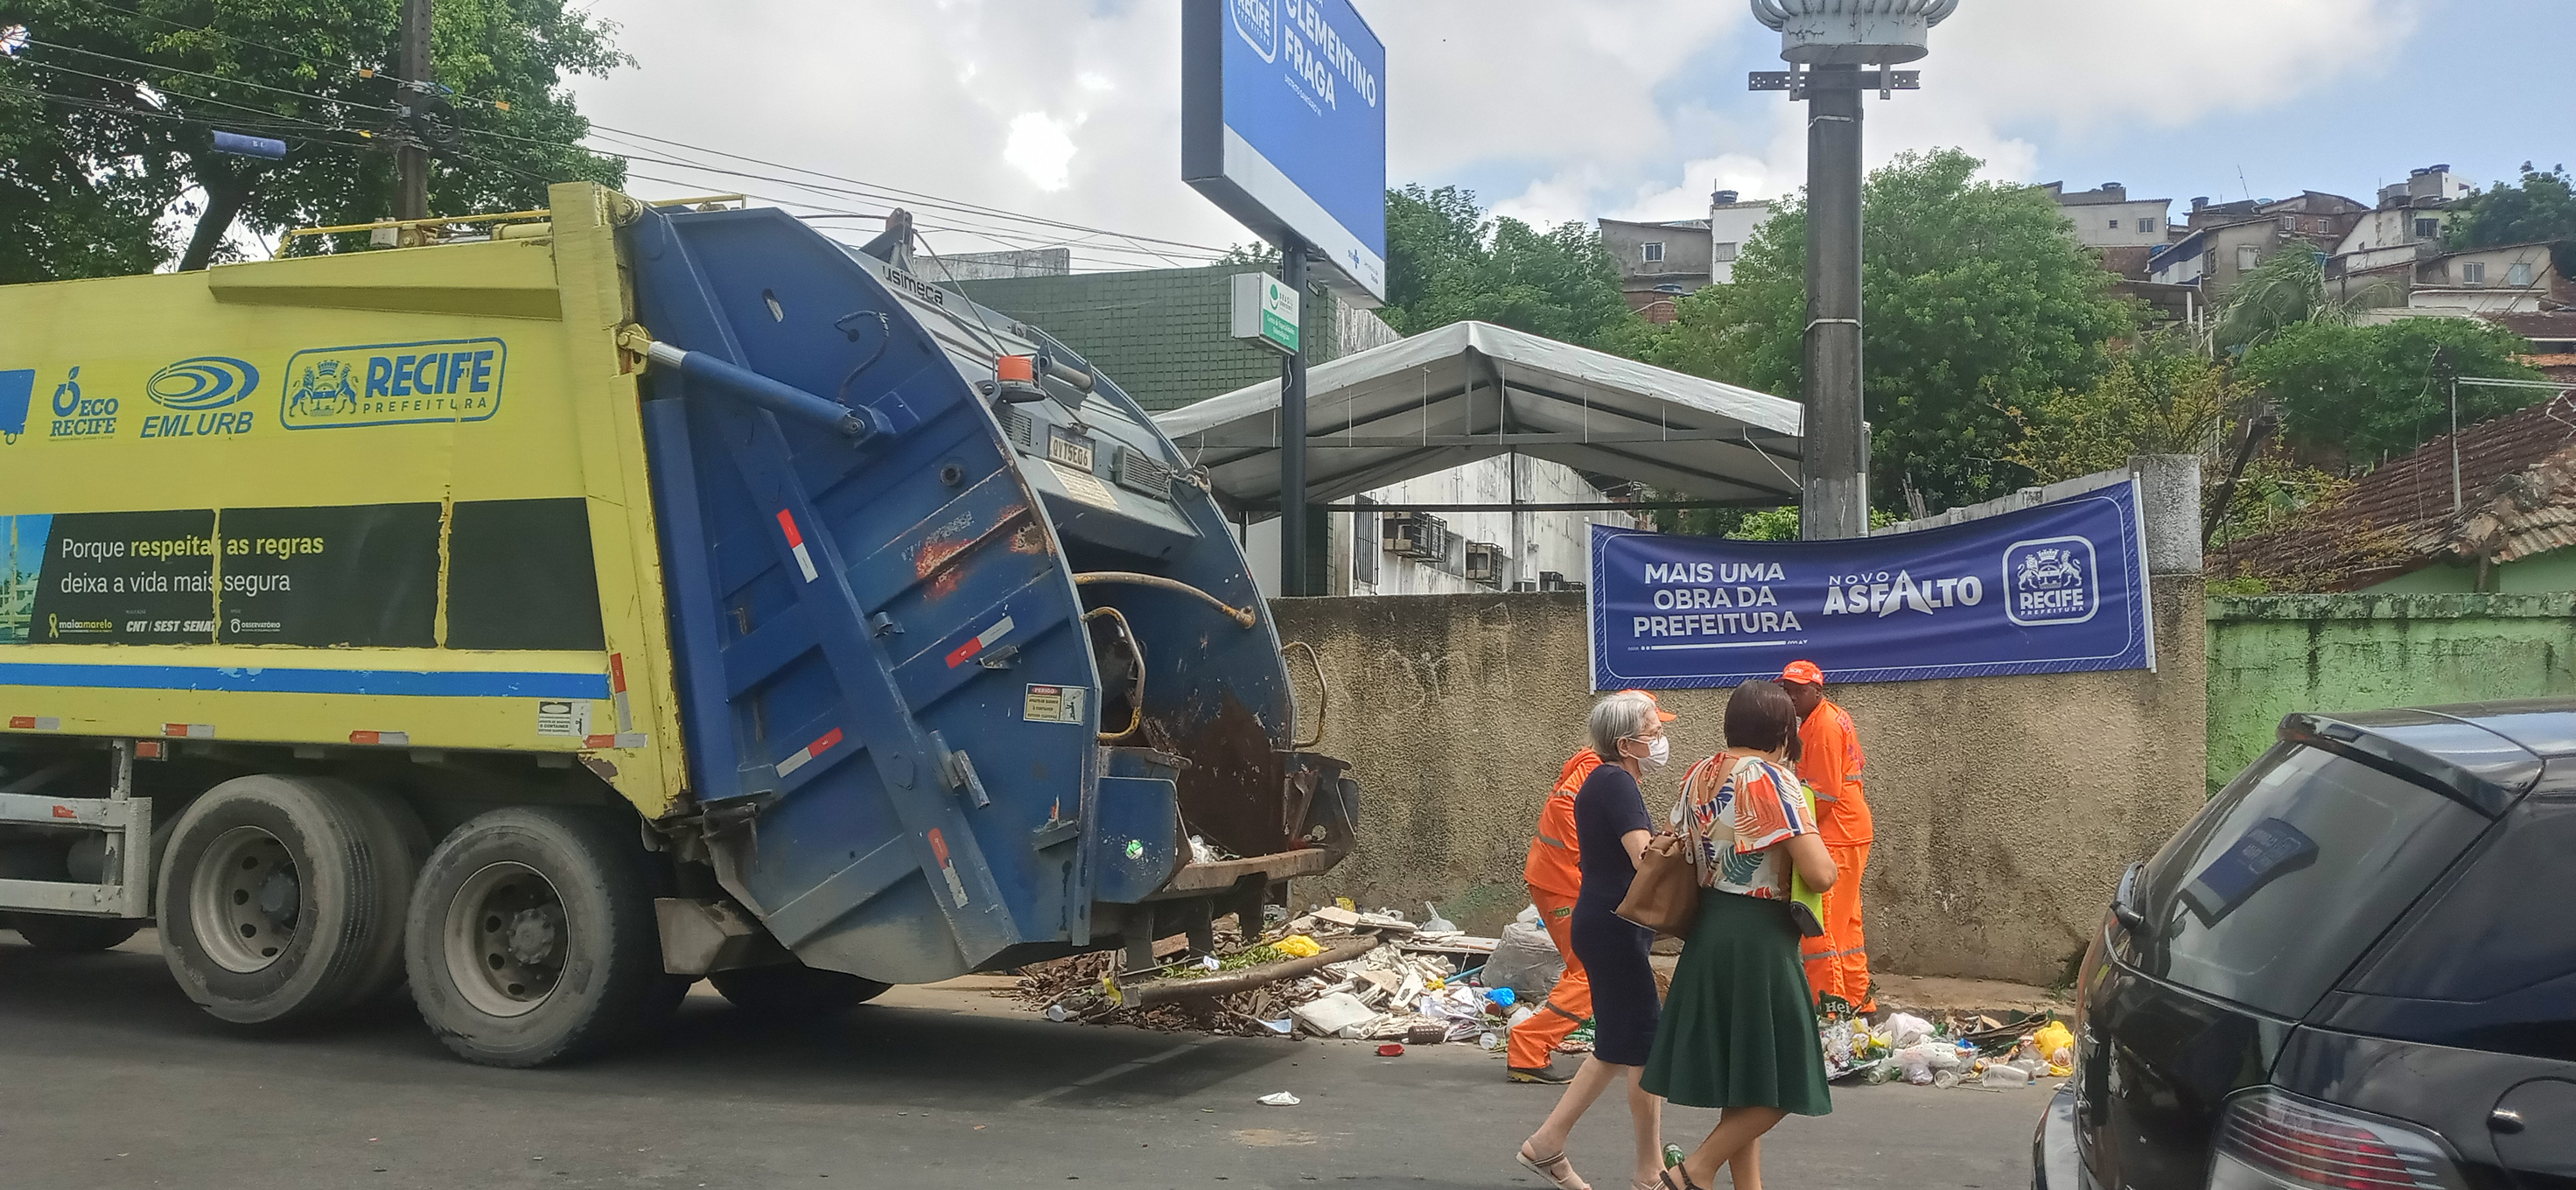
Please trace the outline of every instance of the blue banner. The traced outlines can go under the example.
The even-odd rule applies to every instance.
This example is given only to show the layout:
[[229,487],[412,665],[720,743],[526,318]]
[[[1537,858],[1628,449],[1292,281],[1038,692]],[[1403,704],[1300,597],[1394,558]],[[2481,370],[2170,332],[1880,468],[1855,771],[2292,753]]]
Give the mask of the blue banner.
[[1874,682],[2154,667],[2152,624],[2138,500],[2134,480],[2027,509],[1935,529],[1840,541],[1755,542],[1593,526],[1590,554],[1591,649],[1595,689],[1724,687],[1752,678],[1776,678],[1790,660],[1812,660],[1832,682]]

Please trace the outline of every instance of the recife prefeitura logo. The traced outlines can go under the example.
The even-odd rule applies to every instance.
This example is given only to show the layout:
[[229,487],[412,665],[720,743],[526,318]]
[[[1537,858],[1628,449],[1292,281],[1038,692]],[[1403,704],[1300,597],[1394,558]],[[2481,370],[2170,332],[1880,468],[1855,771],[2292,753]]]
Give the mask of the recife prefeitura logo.
[[2004,551],[2003,566],[2009,620],[2017,625],[2030,626],[2077,624],[2092,620],[2100,604],[2100,585],[2093,541],[2077,535],[2014,542]]
[[1230,0],[1233,25],[1238,34],[1264,62],[1275,62],[1278,51],[1281,20],[1278,0]]

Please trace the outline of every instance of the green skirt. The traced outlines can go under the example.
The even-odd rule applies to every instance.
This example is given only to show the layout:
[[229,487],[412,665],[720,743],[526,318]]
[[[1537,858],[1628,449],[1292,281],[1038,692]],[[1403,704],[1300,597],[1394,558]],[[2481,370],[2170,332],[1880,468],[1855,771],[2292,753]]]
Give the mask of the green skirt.
[[1703,889],[1697,921],[1683,949],[1671,984],[1641,1086],[1673,1103],[1704,1108],[1763,1106],[1807,1116],[1827,1115],[1832,1107],[1810,989],[1800,957],[1800,938],[1785,903]]

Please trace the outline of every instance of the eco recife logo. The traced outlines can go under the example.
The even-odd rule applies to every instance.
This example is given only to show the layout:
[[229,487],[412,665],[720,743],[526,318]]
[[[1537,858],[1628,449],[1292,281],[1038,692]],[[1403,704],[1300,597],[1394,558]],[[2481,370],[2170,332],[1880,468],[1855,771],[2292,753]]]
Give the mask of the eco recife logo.
[[1279,28],[1281,23],[1277,0],[1232,0],[1230,7],[1235,30],[1264,62],[1275,61],[1278,49]]
[[251,408],[231,408],[247,400],[257,389],[261,374],[250,363],[228,357],[201,356],[174,362],[153,375],[145,384],[145,396],[169,413],[145,414],[139,436],[148,439],[165,439],[228,436],[249,432],[255,419]]
[[2009,597],[2006,609],[2011,622],[2029,627],[2088,622],[2098,610],[2100,594],[2095,548],[2090,539],[2079,536],[2065,536],[2014,542],[2003,554],[2003,573]]
[[288,361],[281,405],[281,423],[292,430],[488,420],[496,414],[502,399],[507,350],[503,340],[487,338],[311,349],[297,353]]

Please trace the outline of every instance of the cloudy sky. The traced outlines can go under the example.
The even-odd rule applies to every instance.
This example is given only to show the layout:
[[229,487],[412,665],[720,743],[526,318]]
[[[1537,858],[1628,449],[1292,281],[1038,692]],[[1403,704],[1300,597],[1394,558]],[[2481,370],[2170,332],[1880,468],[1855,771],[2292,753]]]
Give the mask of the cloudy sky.
[[[2313,188],[2369,199],[2378,184],[2440,161],[2481,182],[2510,176],[2522,161],[2576,161],[2564,53],[2576,40],[2576,0],[1968,0],[1934,33],[1922,91],[1868,104],[1867,148],[1874,164],[1904,149],[1959,145],[1984,158],[1994,178],[2086,186],[2117,179],[2139,197],[2273,197]],[[636,191],[656,195],[741,189],[830,211],[881,214],[886,187],[1078,225],[1217,247],[1251,238],[1178,180],[1178,0],[666,0],[594,0],[639,65],[577,86],[585,109],[603,126],[699,146],[625,142],[665,161],[635,160]],[[1742,0],[1354,0],[1388,47],[1389,181],[1467,185],[1498,212],[1532,220],[1693,217],[1716,187],[1765,198],[1795,190],[1804,170],[1800,112],[1781,95],[1745,92],[1746,71],[1778,68],[1778,37],[1752,21]],[[955,252],[1076,241],[1096,266],[1192,262],[1190,252],[925,207],[935,247]],[[859,195],[787,187],[780,177],[851,191],[845,184],[707,153],[710,148],[870,183]],[[713,164],[766,177],[728,177],[670,162]],[[873,219],[825,221],[872,234]]]

